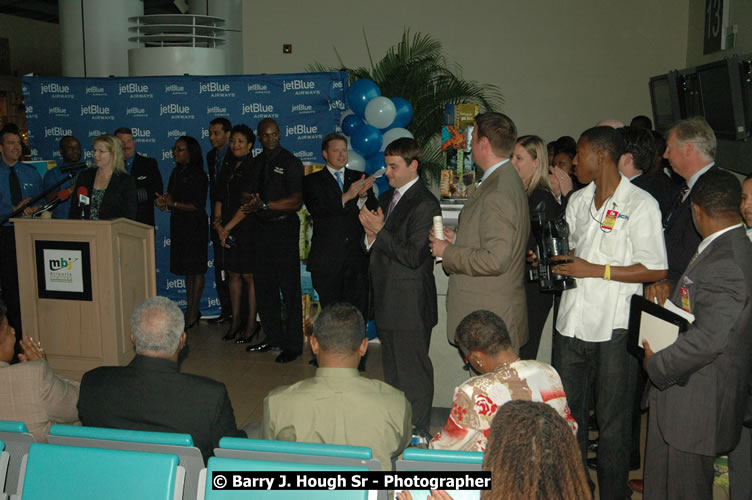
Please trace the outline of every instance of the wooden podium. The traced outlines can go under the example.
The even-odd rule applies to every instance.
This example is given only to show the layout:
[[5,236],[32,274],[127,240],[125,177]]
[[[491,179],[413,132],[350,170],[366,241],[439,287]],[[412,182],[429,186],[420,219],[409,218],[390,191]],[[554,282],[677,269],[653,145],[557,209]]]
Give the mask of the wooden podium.
[[[55,371],[74,380],[79,380],[86,371],[102,365],[124,365],[130,362],[135,352],[130,340],[130,315],[137,305],[146,298],[156,295],[154,227],[122,218],[108,221],[13,218],[15,230],[21,309],[24,334],[39,339],[43,344],[49,363]],[[79,282],[74,278],[83,272],[87,254],[91,279]],[[82,294],[61,289],[67,286],[86,288]],[[68,253],[83,259],[65,259]],[[71,285],[64,282],[72,276],[74,281]],[[74,269],[76,273],[65,273],[66,269]],[[67,253],[61,247],[74,250]]]

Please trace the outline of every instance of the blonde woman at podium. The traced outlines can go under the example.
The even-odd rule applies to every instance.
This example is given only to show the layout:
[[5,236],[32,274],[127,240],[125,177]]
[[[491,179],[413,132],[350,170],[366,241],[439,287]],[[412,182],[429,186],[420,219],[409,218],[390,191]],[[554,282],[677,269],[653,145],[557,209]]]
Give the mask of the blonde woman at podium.
[[95,168],[89,168],[80,173],[76,181],[72,197],[69,215],[69,219],[103,220],[114,219],[123,217],[135,220],[138,202],[135,181],[126,171],[120,140],[109,134],[104,134],[94,139],[93,144],[93,153]]

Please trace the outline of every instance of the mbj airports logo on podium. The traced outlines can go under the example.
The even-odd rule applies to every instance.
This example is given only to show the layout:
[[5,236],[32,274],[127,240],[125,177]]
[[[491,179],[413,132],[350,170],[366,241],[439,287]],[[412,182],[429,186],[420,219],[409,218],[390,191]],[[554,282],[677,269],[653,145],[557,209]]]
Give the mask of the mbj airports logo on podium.
[[80,263],[81,259],[81,252],[74,250],[45,249],[43,253],[44,257],[45,283],[48,291],[83,292],[84,288],[83,283],[83,270]]

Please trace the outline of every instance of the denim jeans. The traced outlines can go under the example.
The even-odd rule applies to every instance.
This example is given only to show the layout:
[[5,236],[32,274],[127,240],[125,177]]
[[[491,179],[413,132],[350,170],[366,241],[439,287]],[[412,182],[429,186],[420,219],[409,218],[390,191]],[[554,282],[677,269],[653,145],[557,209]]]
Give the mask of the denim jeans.
[[632,497],[627,483],[629,470],[632,410],[638,364],[637,360],[626,349],[628,335],[626,329],[615,329],[610,340],[605,342],[590,342],[563,336],[557,332],[554,337],[554,350],[553,365],[560,375],[572,415],[579,424],[577,438],[585,468],[587,453],[588,415],[589,394],[593,393],[599,432],[599,445],[597,454],[599,494],[601,499],[620,499]]

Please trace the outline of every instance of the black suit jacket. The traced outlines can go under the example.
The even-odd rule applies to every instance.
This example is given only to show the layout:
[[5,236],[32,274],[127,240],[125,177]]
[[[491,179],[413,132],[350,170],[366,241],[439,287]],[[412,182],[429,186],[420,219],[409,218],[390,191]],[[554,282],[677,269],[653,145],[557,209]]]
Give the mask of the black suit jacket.
[[[137,208],[137,199],[135,182],[132,177],[125,173],[114,172],[106,189],[99,211],[99,220],[108,220],[123,217],[136,220]],[[87,196],[91,198],[97,169],[89,168],[80,173],[77,178],[74,190],[71,196],[71,202],[69,214],[69,219],[90,219],[90,206],[83,206],[83,218],[82,214],[82,208],[79,204],[79,187],[85,187],[87,191]]]
[[[207,165],[209,176],[209,185],[210,207],[211,217],[214,218],[214,205],[216,200],[215,187],[220,172],[215,171],[215,165],[216,157],[218,153],[216,148],[214,148],[207,153]],[[234,157],[228,146],[228,147],[220,167],[220,171],[224,169],[231,161]]]
[[[341,201],[342,192],[337,182],[328,169],[324,169],[304,177],[303,188],[303,197],[306,208],[313,217],[313,234],[307,268],[310,272],[335,272],[342,268],[344,263],[368,259],[362,248],[364,232],[359,220],[358,198],[352,199],[343,207]],[[363,173],[345,169],[343,183],[345,192],[351,187],[352,183],[358,181]],[[368,190],[366,205],[370,210],[375,210],[378,204],[372,190]]]
[[387,218],[383,227],[370,249],[369,271],[372,289],[373,305],[377,329],[400,330],[416,329],[429,330],[437,323],[437,302],[435,281],[433,275],[434,261],[428,245],[428,238],[434,216],[441,215],[440,203],[419,179],[401,198],[391,214],[387,213],[395,189],[388,190],[379,198],[379,205]]
[[686,290],[690,311],[696,319],[674,343],[652,356],[646,364],[651,383],[649,403],[651,412],[656,412],[656,419],[663,439],[671,446],[685,452],[713,456],[726,453],[735,447],[739,439],[748,396],[748,383],[752,364],[752,246],[743,228],[739,227],[720,235],[691,263],[675,288],[670,299],[675,305],[682,307],[681,291]]
[[155,193],[163,193],[163,182],[156,159],[146,157],[139,154],[135,154],[131,168],[131,175],[135,181],[137,190],[138,200],[138,206],[136,220],[145,224],[154,225],[154,205]]
[[244,432],[237,429],[233,410],[224,384],[206,377],[180,373],[177,364],[169,360],[138,355],[126,367],[100,367],[85,373],[81,381],[78,410],[82,424],[88,426],[161,432],[186,433],[191,435],[195,446],[200,449],[205,460],[213,454],[213,450],[222,436],[246,437]]
[[695,227],[692,219],[690,195],[672,212],[665,217],[664,228],[664,236],[666,245],[668,264],[668,278],[674,285],[688,265],[702,239]]
[[666,175],[661,172],[651,175],[643,174],[634,179],[632,183],[638,187],[646,191],[658,201],[663,219],[668,215],[674,201],[678,195],[679,191],[679,186],[675,183]]

